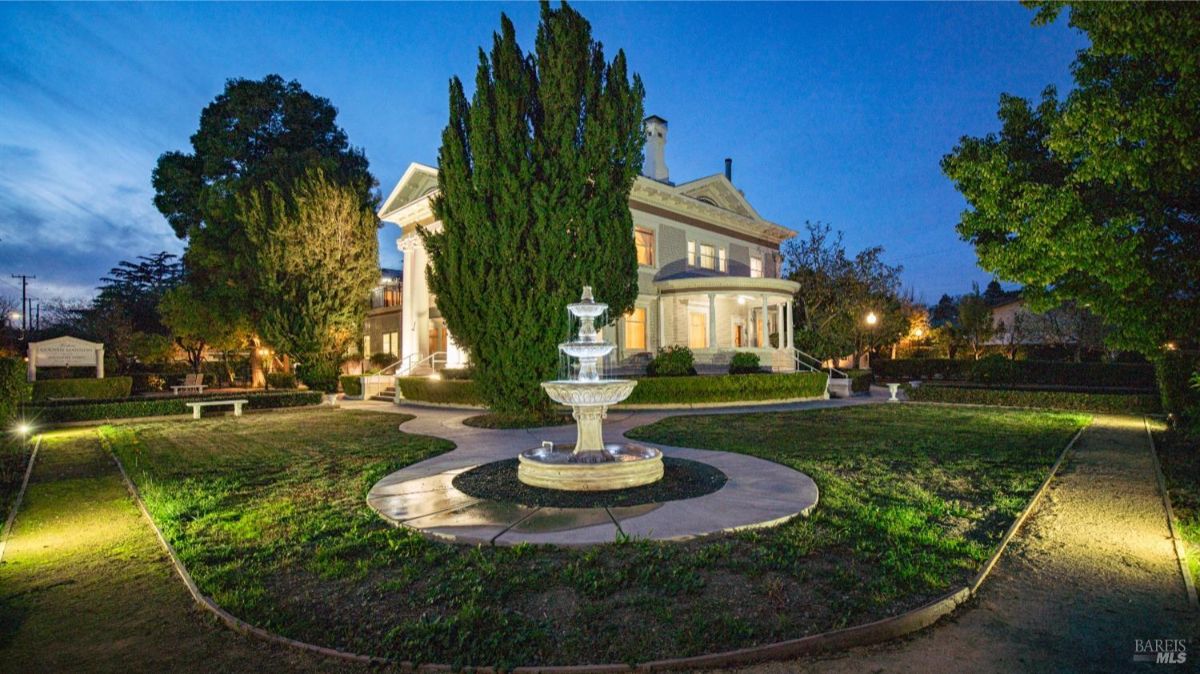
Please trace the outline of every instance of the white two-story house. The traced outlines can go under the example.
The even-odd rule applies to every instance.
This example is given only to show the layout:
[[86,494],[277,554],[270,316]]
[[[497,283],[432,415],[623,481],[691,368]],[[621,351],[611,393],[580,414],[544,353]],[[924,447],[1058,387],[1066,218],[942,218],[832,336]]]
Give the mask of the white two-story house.
[[[799,285],[780,277],[780,244],[795,232],[760,216],[731,181],[731,161],[726,159],[725,172],[678,184],[671,182],[665,159],[668,121],[653,115],[644,121],[647,138],[643,175],[636,178],[629,200],[639,265],[639,295],[634,309],[605,329],[605,338],[617,345],[609,366],[640,362],[660,348],[678,344],[692,348],[698,364],[722,364],[736,351],[757,352],[763,365],[778,371],[792,371],[796,367],[792,345],[792,298]],[[397,371],[428,371],[430,361],[455,366],[466,362],[445,325],[427,285],[426,266],[430,261],[416,228],[423,226],[435,231],[440,227],[431,205],[437,190],[437,169],[416,163],[411,164],[378,212],[381,219],[399,227],[398,246],[404,256],[402,289],[401,364]]]

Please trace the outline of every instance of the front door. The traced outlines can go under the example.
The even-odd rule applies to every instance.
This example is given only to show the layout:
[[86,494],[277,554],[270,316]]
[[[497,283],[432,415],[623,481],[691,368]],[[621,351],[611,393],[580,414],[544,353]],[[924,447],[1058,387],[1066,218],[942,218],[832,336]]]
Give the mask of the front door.
[[688,336],[689,348],[694,349],[700,349],[707,348],[708,344],[708,337],[707,333],[708,323],[708,317],[706,312],[689,312],[689,331]]
[[443,319],[431,319],[429,324],[428,345],[428,354],[446,351],[447,343],[447,331]]

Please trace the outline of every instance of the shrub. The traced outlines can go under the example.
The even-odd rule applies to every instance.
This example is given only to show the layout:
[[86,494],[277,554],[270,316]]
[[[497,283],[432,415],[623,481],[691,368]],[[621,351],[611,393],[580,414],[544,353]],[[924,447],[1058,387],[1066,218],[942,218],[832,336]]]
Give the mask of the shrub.
[[1164,352],[1154,363],[1155,372],[1159,387],[1162,408],[1166,412],[1178,418],[1188,416],[1196,406],[1200,406],[1200,392],[1190,388],[1189,379],[1192,373],[1200,364],[1193,356],[1176,351]]
[[694,355],[689,347],[678,345],[674,345],[660,350],[653,360],[647,365],[646,374],[651,377],[660,376],[666,377],[695,375],[696,371],[694,367]]
[[369,358],[369,362],[372,368],[377,371],[396,363],[399,359],[394,354],[383,352],[372,354]]
[[19,406],[30,399],[31,387],[27,381],[25,365],[22,360],[13,358],[0,358],[0,423],[7,423],[17,416]]
[[751,374],[761,372],[760,360],[757,354],[749,352],[737,352],[733,356],[730,362],[729,369],[729,374]]
[[1003,356],[995,355],[979,361],[936,359],[905,359],[872,361],[872,369],[878,377],[891,380],[983,381],[983,377],[991,378],[986,383],[1019,385],[1155,389],[1155,368],[1148,363],[1108,363],[1090,362],[1082,363],[1051,361],[1016,361],[1006,360],[1001,364]]
[[474,378],[474,373],[473,368],[469,367],[457,368],[449,368],[443,369],[440,373],[443,379],[452,380],[470,380]]
[[908,399],[916,401],[972,404],[1110,413],[1135,414],[1157,413],[1160,409],[1158,398],[1152,394],[1127,394],[1038,390],[991,389],[987,388],[940,385],[923,385],[908,390]]
[[870,388],[874,381],[874,375],[871,370],[860,369],[856,370],[848,370],[846,373],[851,380],[851,393],[869,393]]
[[98,379],[72,379],[40,380],[34,382],[32,398],[35,402],[56,399],[80,398],[85,399],[112,399],[128,397],[132,389],[132,380],[130,376]]
[[316,360],[309,363],[302,364],[299,369],[300,378],[310,389],[330,393],[336,393],[338,386],[339,370],[335,362],[328,360]]
[[344,375],[340,377],[340,382],[342,390],[347,396],[360,396],[363,394],[362,381],[360,377],[356,375]]
[[773,400],[820,397],[824,394],[827,374],[820,372],[803,372],[775,374],[702,376],[683,378],[648,378],[640,379],[632,394],[623,404],[686,404]]
[[481,406],[485,404],[474,381],[464,380],[437,380],[421,377],[399,377],[396,382],[404,399],[420,402],[474,406]]
[[297,381],[294,374],[286,372],[272,372],[265,375],[266,381],[269,388],[274,389],[297,389]]
[[[161,398],[150,398],[80,402],[65,402],[25,405],[24,413],[31,418],[48,423],[161,416],[192,413],[186,403],[208,400],[228,399],[228,395],[215,394],[211,395]],[[246,409],[267,409],[293,407],[318,404],[322,402],[322,394],[314,392],[237,393],[236,398],[249,400]]]
[[966,374],[966,380],[974,382],[988,384],[1013,383],[1016,378],[1016,371],[1015,362],[1000,354],[992,354],[972,363]]

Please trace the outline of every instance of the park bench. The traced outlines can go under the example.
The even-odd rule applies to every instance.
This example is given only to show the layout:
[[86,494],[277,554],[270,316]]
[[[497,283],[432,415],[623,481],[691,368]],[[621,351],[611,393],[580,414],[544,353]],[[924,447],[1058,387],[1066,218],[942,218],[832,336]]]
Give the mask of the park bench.
[[248,404],[248,400],[243,399],[239,400],[230,400],[208,401],[186,403],[186,406],[191,407],[193,411],[193,419],[201,419],[201,408],[205,407],[214,406],[233,405],[234,409],[234,416],[240,417],[242,413],[242,405]]
[[205,387],[202,383],[204,374],[186,374],[183,384],[171,387],[174,395],[179,395],[180,391],[193,391],[202,394]]

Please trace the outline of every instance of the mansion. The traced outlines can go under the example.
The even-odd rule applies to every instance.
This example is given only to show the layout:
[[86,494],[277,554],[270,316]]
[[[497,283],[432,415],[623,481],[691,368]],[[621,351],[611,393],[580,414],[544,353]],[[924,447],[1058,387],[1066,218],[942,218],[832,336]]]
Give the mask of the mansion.
[[[758,353],[761,364],[779,372],[797,369],[792,341],[792,298],[799,284],[781,278],[780,244],[795,233],[760,216],[731,181],[731,160],[726,159],[725,172],[678,184],[671,181],[665,160],[668,121],[653,115],[645,120],[646,141],[644,170],[631,189],[630,202],[639,267],[639,293],[633,310],[604,329],[605,339],[617,345],[608,367],[640,367],[659,349],[675,345],[690,346],[698,366],[722,366],[736,350]],[[413,162],[380,208],[379,218],[399,227],[398,248],[403,252],[398,374],[415,374],[444,366],[462,366],[466,359],[446,327],[426,282],[426,265],[431,263],[416,228],[423,226],[436,231],[440,225],[433,212],[432,201],[437,192],[437,169]]]

